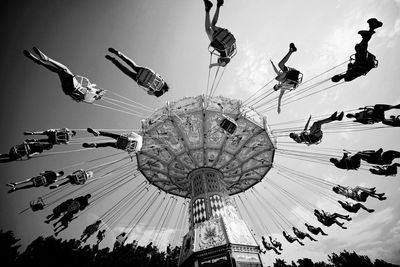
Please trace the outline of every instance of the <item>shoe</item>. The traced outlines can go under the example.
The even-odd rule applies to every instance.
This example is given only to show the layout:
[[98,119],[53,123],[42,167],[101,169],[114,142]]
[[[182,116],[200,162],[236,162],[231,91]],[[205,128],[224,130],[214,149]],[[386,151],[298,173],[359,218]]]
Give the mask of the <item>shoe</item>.
[[108,51],[115,54],[119,56],[121,56],[121,52],[120,52],[113,48],[109,48]]
[[344,113],[345,112],[341,112],[336,118],[336,120],[342,121],[341,120],[343,119]]
[[368,212],[371,213],[375,211],[374,209],[369,209]]
[[386,197],[382,197],[378,199],[380,200],[383,201],[381,200],[386,200],[388,198]]
[[94,143],[84,143],[81,145],[85,148],[95,148],[96,146],[96,144]]
[[340,81],[342,78],[340,75],[336,75],[332,77],[331,80],[331,81],[336,83]]
[[13,187],[15,187],[15,183],[9,183],[7,184],[5,185],[7,186],[15,188]]
[[331,116],[330,118],[333,120],[335,120],[337,116],[337,111],[335,111]]
[[41,52],[38,48],[34,47],[33,46],[33,50],[36,51],[34,52],[38,54],[42,61],[48,61],[48,57]]
[[360,30],[359,32],[358,30],[358,35],[359,33],[362,37],[363,38],[367,38],[371,36],[371,35],[375,33],[376,32],[372,30],[366,31],[368,30]]
[[367,24],[368,23],[371,30],[374,30],[375,29],[383,26],[383,23],[379,21],[375,18],[371,18],[367,20]]
[[[32,132],[25,131],[23,134],[26,135],[32,135]],[[25,51],[29,53],[29,52],[25,50],[24,53]]]
[[95,130],[91,128],[87,128],[87,130],[88,132],[93,134],[95,136],[99,136],[100,135],[99,131]]
[[296,52],[297,50],[297,49],[294,44],[295,43],[290,43],[289,48],[291,49],[288,49],[292,52]]
[[116,59],[110,56],[111,55],[106,55],[105,58],[109,60],[113,61]]
[[223,6],[224,2],[224,0],[217,0],[217,7],[219,7]]
[[213,5],[211,1],[207,0],[204,0],[205,7],[205,11],[208,12],[210,11]]

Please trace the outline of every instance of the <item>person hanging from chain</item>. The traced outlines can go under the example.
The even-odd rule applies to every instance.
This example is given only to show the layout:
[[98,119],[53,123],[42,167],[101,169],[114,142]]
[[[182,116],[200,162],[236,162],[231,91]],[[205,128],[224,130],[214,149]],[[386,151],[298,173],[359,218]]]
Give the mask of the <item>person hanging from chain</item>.
[[139,66],[131,59],[121,52],[113,48],[109,48],[108,51],[121,59],[132,69],[128,68],[121,63],[115,58],[109,55],[106,55],[105,58],[112,62],[115,66],[125,74],[131,78],[141,87],[147,91],[147,94],[152,95],[159,97],[166,93],[169,89],[169,85],[165,82],[162,76],[151,69],[146,67]]
[[273,250],[276,254],[280,255],[281,254],[277,248],[271,244],[266,241],[264,236],[262,236],[262,243],[265,249],[269,251],[269,250]]
[[367,22],[369,25],[369,30],[362,30],[357,33],[362,37],[361,42],[355,45],[355,49],[356,53],[350,58],[350,62],[347,67],[347,71],[341,74],[336,75],[331,78],[332,82],[338,82],[343,79],[346,82],[351,81],[361,76],[365,75],[372,69],[376,67],[378,63],[375,56],[368,51],[368,43],[375,32],[374,30],[378,28],[383,26],[383,23],[379,21],[375,18],[370,18]]
[[360,167],[361,163],[361,157],[360,153],[356,153],[355,155],[349,157],[348,152],[344,152],[346,153],[343,153],[343,157],[339,160],[335,158],[330,158],[330,162],[334,164],[337,168],[348,170],[356,170]]
[[58,221],[53,224],[54,228],[54,233],[56,237],[61,231],[62,231],[69,227],[69,223],[73,220],[77,218],[75,215],[84,210],[89,204],[89,200],[91,196],[91,194],[87,194],[87,195],[78,197],[73,199],[69,204],[67,208],[67,210]]
[[344,115],[343,111],[338,115],[337,116],[337,112],[335,112],[328,118],[317,121],[313,123],[309,130],[308,131],[308,126],[310,122],[311,118],[311,115],[309,118],[305,126],[304,130],[300,133],[299,134],[295,133],[290,133],[289,136],[291,138],[298,143],[304,143],[308,145],[314,144],[318,144],[322,140],[323,134],[322,129],[322,125],[328,123],[335,121],[341,121]]
[[24,55],[35,63],[43,66],[49,70],[57,74],[61,82],[62,89],[65,94],[69,96],[74,100],[78,102],[92,103],[96,100],[100,100],[106,91],[102,89],[96,88],[96,84],[92,84],[87,78],[77,75],[75,75],[64,65],[50,58],[37,48],[33,46],[33,51],[38,55],[36,56],[26,50],[23,51]]
[[116,237],[113,249],[114,250],[121,248],[124,244],[128,237],[125,232],[123,232]]
[[338,200],[338,202],[342,207],[344,209],[349,212],[356,213],[361,209],[363,209],[370,213],[374,212],[374,209],[370,209],[366,208],[363,204],[359,203],[349,203],[348,201],[344,201]]
[[29,139],[25,141],[27,142],[34,142],[49,143],[54,145],[63,144],[68,144],[72,137],[76,135],[76,131],[68,129],[69,128],[60,128],[58,129],[49,129],[44,131],[40,131],[34,132],[26,131],[25,130],[24,135],[46,135],[47,137],[48,138],[40,139]]
[[52,184],[56,182],[58,178],[63,176],[65,172],[61,171],[57,171],[59,172],[47,170],[45,171],[40,173],[40,175],[19,182],[15,182],[9,183],[6,185],[12,188],[9,191],[9,193],[14,192],[18,190],[26,189],[36,187],[47,187]]
[[306,237],[310,239],[312,241],[318,241],[312,237],[312,236],[307,233],[305,233],[301,231],[297,228],[293,226],[292,229],[293,229],[293,233],[300,239],[302,240]]
[[317,235],[320,233],[322,234],[320,235],[329,235],[327,234],[323,231],[321,227],[315,227],[307,223],[305,223],[306,228],[307,226],[308,232],[309,230],[312,234]]
[[127,151],[128,153],[137,152],[141,150],[143,142],[143,137],[133,132],[126,134],[121,134],[123,135],[118,134],[95,130],[91,128],[87,128],[87,131],[95,136],[103,136],[112,138],[117,140],[113,142],[93,143],[83,143],[82,146],[86,148],[110,147]]
[[380,122],[382,122],[382,124],[385,119],[385,111],[387,111],[393,109],[400,109],[400,104],[396,105],[378,104],[377,104],[373,106],[367,106],[360,108],[359,107],[360,112],[346,114],[346,117],[351,119],[354,118],[354,122],[357,122],[363,124],[372,124]]
[[86,183],[87,181],[93,177],[93,172],[91,171],[85,171],[82,169],[74,171],[72,174],[67,175],[64,179],[61,180],[65,180],[64,181],[58,184],[50,186],[50,189],[54,189],[67,184],[76,185],[82,185]]
[[394,164],[383,166],[373,166],[373,168],[370,168],[369,171],[374,174],[376,175],[389,176],[396,176],[397,174],[397,167],[399,167],[400,165],[399,163],[392,163]]
[[88,195],[78,197],[76,198],[71,198],[64,201],[53,209],[52,214],[49,214],[46,218],[45,223],[49,223],[54,220],[59,218],[62,215],[69,211],[75,212],[81,210],[85,209],[89,204],[88,200],[91,198],[91,194],[86,194]]
[[99,230],[100,225],[102,222],[101,220],[97,220],[96,222],[87,226],[84,230],[80,238],[80,241],[84,243],[93,235]]
[[281,101],[284,94],[287,91],[293,90],[298,87],[302,80],[302,74],[297,70],[293,68],[290,68],[285,65],[289,59],[292,53],[298,51],[294,43],[290,43],[288,52],[278,64],[279,70],[274,64],[272,60],[270,61],[274,70],[277,75],[274,79],[278,81],[278,83],[274,85],[273,89],[276,91],[281,90],[278,99],[277,113],[281,113]]
[[217,66],[224,67],[230,62],[232,57],[236,54],[236,40],[234,36],[226,29],[216,26],[219,16],[220,11],[220,7],[224,4],[224,0],[217,0],[217,7],[211,22],[210,15],[210,11],[213,6],[212,2],[208,0],[204,0],[205,10],[205,30],[208,37],[210,41],[209,50],[211,49],[210,53],[214,54],[218,56],[217,62],[209,64],[209,68],[215,67]]
[[304,242],[303,244],[297,237],[294,237],[286,233],[286,231],[283,231],[282,233],[286,240],[290,243],[292,243],[296,241],[302,246],[304,246]]
[[18,145],[12,146],[8,154],[0,154],[0,162],[7,162],[26,159],[29,159],[34,156],[43,153],[44,150],[49,150],[53,148],[53,144],[34,142],[28,142],[24,141],[23,143]]
[[334,224],[336,224],[343,229],[347,229],[347,227],[343,226],[345,224],[338,221],[337,218],[344,219],[348,221],[349,221],[352,219],[348,216],[350,215],[344,215],[337,213],[332,213],[326,212],[323,210],[320,211],[316,209],[314,210],[314,214],[319,222],[320,222],[324,225],[329,227]]
[[97,233],[97,240],[96,245],[98,246],[102,241],[103,239],[104,241],[106,229],[102,229],[104,230],[99,230]]
[[331,189],[336,193],[359,202],[366,202],[366,201],[369,196],[381,200],[386,200],[385,193],[376,193],[376,191],[375,187],[371,188],[361,187],[362,186],[357,186],[353,188],[349,187],[345,187],[340,185],[336,185]]
[[385,165],[392,164],[392,161],[397,158],[400,158],[400,153],[399,151],[391,150],[383,151],[383,149],[381,148],[377,150],[370,150],[360,151],[359,153],[361,157],[361,160],[363,160],[371,164]]
[[275,237],[273,240],[271,235],[269,235],[269,239],[271,244],[275,247],[280,250],[282,250],[282,244],[278,241],[277,240]]

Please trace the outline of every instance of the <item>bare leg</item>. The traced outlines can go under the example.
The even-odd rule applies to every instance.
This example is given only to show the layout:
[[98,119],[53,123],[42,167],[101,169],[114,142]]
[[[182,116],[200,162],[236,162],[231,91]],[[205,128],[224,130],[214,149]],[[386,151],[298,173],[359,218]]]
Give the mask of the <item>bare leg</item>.
[[341,223],[336,220],[335,219],[335,223],[343,229],[347,229],[348,228],[344,226],[343,227],[344,223]]
[[46,134],[45,131],[41,131],[35,132],[26,131],[25,130],[24,135],[45,135]]
[[98,143],[97,142],[96,147],[111,147],[116,148],[116,143],[114,142],[107,142],[103,143]]
[[39,49],[35,48],[34,47],[35,52],[37,52],[40,56],[44,62],[48,62],[57,69],[57,72],[61,74],[67,74],[74,75],[67,67],[59,62],[56,61],[44,55]]
[[219,14],[220,7],[218,5],[217,7],[213,17],[211,24],[211,26],[214,30],[214,26],[215,28],[217,23],[218,22]]
[[138,65],[131,59],[121,52],[116,50],[113,48],[109,48],[108,50],[116,55],[120,58],[128,65],[137,73],[140,69],[140,66]]
[[123,65],[118,61],[114,58],[110,56],[107,55],[106,58],[109,60],[119,69],[125,74],[130,77],[134,80],[136,81],[137,73],[133,72]]
[[211,4],[211,7],[207,8],[207,4],[205,0],[206,7],[205,18],[205,30],[208,37],[211,43],[213,40],[213,32],[211,28],[210,15],[210,10],[212,6],[212,4],[210,1],[209,4]]
[[366,208],[363,204],[359,203],[358,203],[353,206],[358,207],[358,209],[361,208],[365,210],[370,213],[374,212],[374,209],[370,209]]
[[288,69],[285,65],[288,60],[293,52],[290,48],[288,52],[278,64],[279,68],[284,72],[288,71]]

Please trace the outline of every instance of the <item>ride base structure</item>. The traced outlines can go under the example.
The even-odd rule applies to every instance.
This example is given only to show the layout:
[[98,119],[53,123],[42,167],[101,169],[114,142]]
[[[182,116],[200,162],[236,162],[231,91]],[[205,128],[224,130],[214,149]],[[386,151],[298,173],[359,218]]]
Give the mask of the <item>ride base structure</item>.
[[[258,245],[250,229],[241,217],[231,196],[245,191],[262,180],[272,167],[276,143],[266,123],[266,119],[250,108],[242,105],[240,101],[219,97],[198,97],[189,97],[170,103],[159,109],[150,117],[142,122],[143,148],[137,155],[138,168],[151,184],[168,193],[189,199],[189,231],[183,238],[179,262],[179,266],[262,266]],[[236,126],[234,132],[226,130],[227,120]],[[220,114],[222,106],[225,114]],[[228,125],[230,130],[232,125]]]

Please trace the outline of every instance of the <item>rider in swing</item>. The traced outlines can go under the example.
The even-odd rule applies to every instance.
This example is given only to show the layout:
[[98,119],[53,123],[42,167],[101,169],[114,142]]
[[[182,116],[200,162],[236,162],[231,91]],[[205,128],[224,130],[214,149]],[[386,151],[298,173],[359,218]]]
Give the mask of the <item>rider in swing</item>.
[[169,86],[160,75],[151,69],[137,65],[133,60],[129,58],[121,52],[113,48],[109,48],[108,51],[114,54],[123,60],[132,70],[129,69],[121,63],[115,58],[109,55],[106,55],[105,58],[109,60],[119,69],[125,74],[131,78],[138,83],[138,85],[146,89],[149,95],[153,95],[157,97],[161,96],[169,90]]
[[297,49],[294,44],[295,43],[290,43],[288,53],[284,57],[278,64],[279,70],[277,69],[272,60],[270,60],[274,70],[277,75],[274,79],[278,81],[278,84],[274,85],[273,89],[276,91],[280,90],[280,94],[278,98],[278,103],[277,112],[280,113],[281,111],[281,101],[284,94],[287,90],[292,90],[296,88],[299,84],[299,78],[300,72],[294,69],[287,67],[285,64],[289,59],[292,53],[297,51]]
[[[210,11],[213,5],[211,1],[207,0],[204,0],[205,8],[205,30],[208,37],[210,41],[210,46],[216,50],[219,54],[219,59],[218,57],[217,63],[213,63],[208,66],[211,68],[216,66],[225,67],[229,63],[231,59],[231,55],[227,54],[227,49],[222,43],[218,41],[218,35],[228,30],[216,26],[219,16],[220,7],[224,4],[224,0],[217,0],[217,7],[212,21],[210,23]],[[234,47],[235,40],[233,36],[229,33],[228,37],[230,37],[230,43],[231,47],[228,48]]]
[[83,143],[82,146],[86,148],[110,147],[118,149],[124,150],[130,153],[132,152],[136,152],[140,151],[143,141],[143,137],[133,132],[129,134],[123,134],[123,135],[112,133],[102,131],[98,131],[91,128],[87,128],[87,131],[95,136],[103,136],[110,137],[117,140],[113,142],[95,143]]
[[41,51],[35,47],[33,49],[37,56],[33,55],[33,54],[26,50],[23,51],[24,55],[30,59],[35,63],[43,66],[49,70],[58,74],[61,84],[63,92],[74,100],[78,102],[82,101],[88,103],[92,103],[96,100],[100,100],[106,91],[102,89],[95,88],[96,84],[92,84],[86,78],[73,74],[67,67],[60,63],[48,57]]

